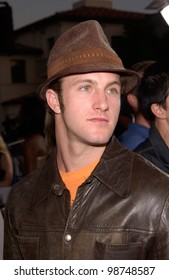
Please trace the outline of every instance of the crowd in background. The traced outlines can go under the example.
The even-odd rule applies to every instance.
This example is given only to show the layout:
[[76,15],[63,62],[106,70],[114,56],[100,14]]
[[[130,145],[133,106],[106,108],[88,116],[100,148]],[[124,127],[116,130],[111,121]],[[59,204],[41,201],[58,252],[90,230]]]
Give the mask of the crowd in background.
[[14,184],[24,176],[34,170],[38,167],[41,161],[46,155],[47,151],[47,147],[45,139],[45,126],[46,110],[44,102],[35,95],[30,95],[23,100],[20,107],[18,118],[19,141],[11,145],[5,142],[5,137],[1,136],[1,142],[0,140],[1,148],[1,166],[1,181],[0,186],[9,186]]

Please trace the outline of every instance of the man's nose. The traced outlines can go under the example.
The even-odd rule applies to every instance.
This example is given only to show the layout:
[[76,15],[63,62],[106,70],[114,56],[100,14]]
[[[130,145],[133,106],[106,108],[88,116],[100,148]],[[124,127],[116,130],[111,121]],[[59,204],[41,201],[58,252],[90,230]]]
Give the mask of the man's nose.
[[93,107],[95,110],[106,111],[107,111],[109,107],[108,103],[108,99],[105,92],[101,90],[99,90],[95,93],[94,98]]

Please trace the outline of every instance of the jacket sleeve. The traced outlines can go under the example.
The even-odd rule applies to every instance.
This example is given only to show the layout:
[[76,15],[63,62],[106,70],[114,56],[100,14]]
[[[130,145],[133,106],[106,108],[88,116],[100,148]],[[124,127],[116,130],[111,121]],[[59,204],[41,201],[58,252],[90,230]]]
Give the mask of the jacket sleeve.
[[5,209],[4,222],[4,242],[3,259],[6,260],[22,260],[23,258],[20,251],[16,236],[13,230],[11,220],[10,211],[8,206],[7,205]]
[[149,259],[160,260],[169,260],[169,196],[168,196],[164,205],[163,211],[162,211],[157,233],[155,239],[154,245],[151,249],[150,252]]

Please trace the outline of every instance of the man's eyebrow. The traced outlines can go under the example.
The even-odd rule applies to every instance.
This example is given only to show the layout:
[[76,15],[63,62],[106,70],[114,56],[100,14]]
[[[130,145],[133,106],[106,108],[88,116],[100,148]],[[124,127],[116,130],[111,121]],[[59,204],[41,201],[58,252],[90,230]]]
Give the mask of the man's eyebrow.
[[106,87],[113,86],[111,85],[116,85],[121,86],[121,82],[119,81],[113,81],[109,83],[108,83]]
[[[75,85],[82,83],[89,83],[97,85],[98,84],[97,81],[96,81],[92,79],[81,79],[77,80],[72,84]],[[110,86],[115,85],[121,86],[121,82],[116,80],[114,81],[112,81],[107,84],[106,87]]]
[[73,85],[84,83],[98,84],[97,83],[95,80],[89,79],[78,79],[80,80],[76,80],[74,83],[73,81]]

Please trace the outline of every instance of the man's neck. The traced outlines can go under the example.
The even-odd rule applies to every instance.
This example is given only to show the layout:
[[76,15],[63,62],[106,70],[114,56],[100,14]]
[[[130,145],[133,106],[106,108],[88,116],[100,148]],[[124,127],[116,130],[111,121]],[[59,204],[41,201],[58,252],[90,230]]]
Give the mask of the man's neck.
[[79,145],[74,145],[76,146],[70,145],[68,145],[64,147],[59,147],[57,154],[57,158],[58,166],[59,170],[66,172],[69,172],[77,170],[89,165],[93,162],[101,157],[105,149],[105,147],[93,146],[84,147]]
[[148,128],[150,128],[150,122],[144,118],[144,116],[140,114],[139,113],[136,117],[135,115],[135,123],[140,124],[138,125],[142,125]]

